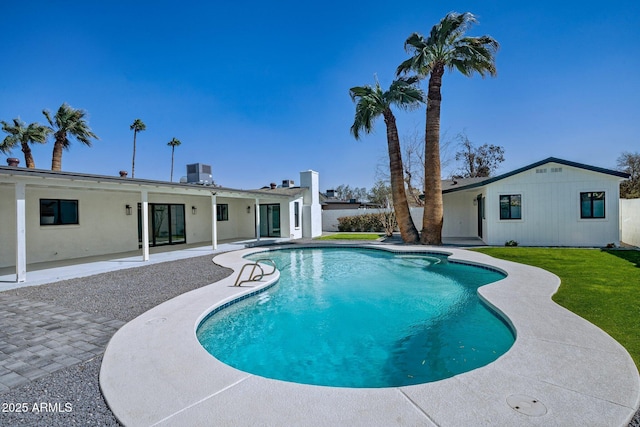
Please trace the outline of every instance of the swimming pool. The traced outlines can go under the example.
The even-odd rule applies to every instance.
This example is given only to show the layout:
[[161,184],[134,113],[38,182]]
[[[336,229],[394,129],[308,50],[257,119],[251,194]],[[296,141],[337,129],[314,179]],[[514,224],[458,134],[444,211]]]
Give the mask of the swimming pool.
[[476,291],[478,287],[504,278],[503,274],[493,270],[448,261],[446,257],[413,253],[398,254],[372,249],[337,248],[306,248],[262,252],[249,257],[254,259],[267,257],[274,260],[282,275],[277,285],[255,296],[236,303],[205,318],[197,330],[198,339],[209,353],[232,367],[264,377],[307,384],[347,387],[390,387],[416,384],[444,379],[488,364],[508,350],[514,342],[514,334],[504,321],[479,300]]

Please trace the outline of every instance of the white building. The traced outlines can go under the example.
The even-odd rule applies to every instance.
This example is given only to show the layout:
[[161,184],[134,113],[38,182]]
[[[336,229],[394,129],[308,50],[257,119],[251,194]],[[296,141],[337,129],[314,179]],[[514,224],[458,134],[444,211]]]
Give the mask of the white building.
[[301,187],[264,188],[257,190],[241,190],[203,185],[189,184],[11,167],[0,167],[0,267],[16,267],[16,281],[26,281],[27,264],[51,261],[60,261],[91,256],[111,254],[140,250],[143,259],[148,260],[150,246],[202,243],[216,248],[219,240],[271,238],[299,239],[303,237],[315,237],[321,235],[321,217],[319,199],[318,173],[310,170],[300,173]]
[[629,177],[625,173],[554,158],[547,159],[493,178],[475,178],[468,180],[446,181],[443,185],[444,218],[443,237],[478,237],[489,245],[502,245],[511,240],[526,246],[586,246],[601,247],[611,243],[618,245],[620,241],[619,183]]

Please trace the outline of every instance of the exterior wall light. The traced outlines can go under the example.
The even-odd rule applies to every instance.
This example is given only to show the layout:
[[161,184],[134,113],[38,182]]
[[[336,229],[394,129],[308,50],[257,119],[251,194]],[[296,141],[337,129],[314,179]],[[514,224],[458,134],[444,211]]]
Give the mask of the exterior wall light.
[[131,205],[127,204],[125,207],[126,216],[127,215],[131,215],[132,213],[132,209]]
[[251,207],[250,205],[246,207],[248,208],[246,209],[248,214],[251,213]]
[[197,212],[197,208],[194,206],[192,206],[192,213],[194,216]]

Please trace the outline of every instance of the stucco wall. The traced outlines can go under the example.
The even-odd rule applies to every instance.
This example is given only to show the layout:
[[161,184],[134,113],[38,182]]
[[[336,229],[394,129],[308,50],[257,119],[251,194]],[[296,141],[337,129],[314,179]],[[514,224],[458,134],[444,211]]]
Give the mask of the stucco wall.
[[620,199],[620,216],[621,218],[622,242],[639,247],[640,247],[640,199]]
[[2,224],[0,227],[0,267],[15,265],[16,254],[15,253],[16,235],[15,231],[16,223],[15,193],[13,185],[0,185],[0,217]]

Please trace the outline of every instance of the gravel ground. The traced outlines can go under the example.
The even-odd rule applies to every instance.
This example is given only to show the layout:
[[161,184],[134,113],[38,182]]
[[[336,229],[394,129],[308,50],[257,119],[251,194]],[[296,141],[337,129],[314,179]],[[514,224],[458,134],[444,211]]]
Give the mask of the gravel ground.
[[[111,272],[84,278],[68,280],[50,284],[13,290],[7,292],[27,299],[52,303],[74,311],[78,310],[124,321],[129,321],[155,306],[173,297],[221,279],[231,274],[231,270],[214,265],[211,261],[211,255]],[[99,389],[99,373],[102,357],[96,357],[34,381],[28,384],[0,394],[0,403],[28,403],[27,413],[0,413],[0,426],[116,426],[120,425],[107,406]],[[629,427],[640,427],[640,409],[636,414]],[[38,411],[42,402],[48,404],[42,411]]]
[[[67,308],[72,311],[82,311],[124,321],[129,321],[155,306],[178,295],[219,280],[231,274],[231,270],[214,265],[211,261],[211,255],[111,272],[83,278],[67,280],[50,284],[5,291],[33,301],[43,301]],[[118,422],[105,403],[99,388],[99,374],[102,357],[98,357],[61,370],[22,386],[0,394],[0,404],[26,403],[28,409],[26,413],[0,412],[0,426],[118,426]],[[48,404],[41,407],[41,403]]]

